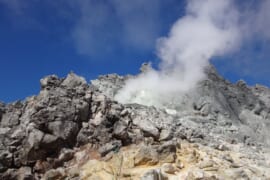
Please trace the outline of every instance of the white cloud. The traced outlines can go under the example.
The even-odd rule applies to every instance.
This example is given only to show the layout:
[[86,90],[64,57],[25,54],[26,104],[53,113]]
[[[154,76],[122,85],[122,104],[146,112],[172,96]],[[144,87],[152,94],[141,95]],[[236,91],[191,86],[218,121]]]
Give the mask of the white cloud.
[[[268,0],[262,0],[257,11],[255,11],[255,17],[253,22],[250,22],[250,28],[255,28],[257,33],[263,37],[264,38],[270,39],[270,30],[269,32],[270,26],[270,1]],[[255,21],[255,25],[254,23]]]

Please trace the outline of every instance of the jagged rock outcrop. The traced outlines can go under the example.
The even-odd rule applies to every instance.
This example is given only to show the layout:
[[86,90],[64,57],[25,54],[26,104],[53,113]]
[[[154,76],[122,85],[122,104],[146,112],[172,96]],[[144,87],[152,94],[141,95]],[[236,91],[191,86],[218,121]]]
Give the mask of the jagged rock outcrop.
[[49,76],[41,80],[41,91],[39,95],[31,97],[22,102],[17,102],[6,105],[1,104],[0,139],[1,146],[0,153],[0,172],[2,178],[15,179],[19,177],[20,167],[30,168],[32,172],[37,174],[35,178],[39,178],[39,174],[48,170],[59,166],[59,161],[58,156],[64,148],[70,149],[90,143],[98,149],[103,157],[111,151],[117,151],[121,146],[142,141],[146,137],[152,137],[158,140],[159,134],[159,129],[149,121],[147,125],[142,124],[143,119],[141,114],[131,107],[125,107],[102,94],[95,87],[88,85],[84,79],[72,73],[64,79],[59,78],[55,75]]
[[[184,152],[176,154],[181,148],[181,140],[193,144],[199,144],[203,151],[216,151],[220,154],[227,152],[235,153],[240,152],[247,156],[248,162],[252,162],[261,169],[259,174],[245,173],[247,177],[267,178],[269,174],[265,173],[264,169],[269,167],[269,159],[266,155],[270,144],[270,115],[270,89],[261,86],[249,87],[242,81],[232,84],[221,78],[211,66],[207,71],[208,78],[198,84],[197,88],[183,96],[178,97],[164,108],[152,107],[136,104],[121,104],[115,101],[114,97],[118,90],[124,86],[126,80],[135,76],[119,76],[115,74],[102,76],[88,84],[83,78],[71,73],[65,78],[59,78],[54,75],[46,77],[41,80],[41,91],[39,95],[28,98],[24,101],[20,101],[8,104],[0,103],[0,179],[52,179],[59,179],[63,178],[70,179],[99,179],[111,177],[153,179],[165,179],[179,174],[187,163],[180,158]],[[222,170],[222,162],[218,160],[223,158],[192,160],[198,158],[195,154],[189,151],[190,161],[193,165],[189,172],[185,171],[183,177],[190,179],[196,179],[206,177],[211,179],[224,177],[221,172],[209,174],[204,172],[205,168],[213,168],[218,164]],[[96,172],[104,173],[104,167],[112,163],[118,168],[125,161],[127,169],[124,174],[117,169],[106,170],[107,174],[100,175]],[[231,163],[224,169],[228,169],[227,176],[231,173],[240,175],[244,169],[235,172],[230,166],[237,167],[241,165]],[[139,171],[139,166],[147,166],[146,171]],[[118,156],[126,156],[127,162]],[[136,152],[128,149],[134,146]],[[126,175],[131,171],[136,171],[131,175]],[[143,172],[145,173],[142,177],[137,175]],[[134,157],[132,163],[130,157]],[[224,161],[230,161],[228,157]]]

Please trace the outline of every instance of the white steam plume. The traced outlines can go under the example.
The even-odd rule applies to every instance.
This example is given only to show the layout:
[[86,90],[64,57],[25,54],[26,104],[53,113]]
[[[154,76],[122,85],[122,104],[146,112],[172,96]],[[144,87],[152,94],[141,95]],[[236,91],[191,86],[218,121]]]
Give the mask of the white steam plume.
[[180,18],[173,26],[168,37],[162,38],[158,40],[157,49],[159,58],[162,59],[158,70],[151,69],[147,72],[141,74],[136,78],[128,81],[123,89],[122,88],[115,97],[115,99],[123,103],[137,103],[147,105],[154,105],[159,107],[169,103],[173,100],[175,93],[180,94],[192,89],[197,83],[205,77],[204,72],[204,68],[209,65],[209,60],[215,56],[220,56],[230,52],[236,48],[241,40],[238,21],[239,14],[231,0],[188,0],[185,16]]

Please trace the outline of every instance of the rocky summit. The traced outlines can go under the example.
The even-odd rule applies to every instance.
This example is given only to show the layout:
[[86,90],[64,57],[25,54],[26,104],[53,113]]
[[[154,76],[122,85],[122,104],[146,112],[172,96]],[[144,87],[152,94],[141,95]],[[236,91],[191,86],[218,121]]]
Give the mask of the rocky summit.
[[65,79],[52,75],[41,79],[41,90],[39,95],[30,97],[24,100],[6,104],[0,102],[0,180],[33,180],[37,179],[52,180],[56,179],[67,180],[121,180],[168,180],[172,179],[199,180],[230,180],[235,179],[266,180],[270,178],[270,89],[260,85],[249,87],[243,80],[233,84],[220,77],[213,67],[206,68],[207,78],[199,83],[195,89],[179,97],[175,97],[175,101],[162,108],[137,104],[122,104],[114,100],[116,93],[124,86],[126,81],[134,76],[120,76],[116,74],[104,75],[88,83],[82,78],[71,72]]

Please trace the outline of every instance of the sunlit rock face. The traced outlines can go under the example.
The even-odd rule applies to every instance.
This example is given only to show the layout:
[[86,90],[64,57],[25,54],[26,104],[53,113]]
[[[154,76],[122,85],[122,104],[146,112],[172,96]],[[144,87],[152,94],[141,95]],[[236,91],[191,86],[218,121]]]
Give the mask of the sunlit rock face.
[[[114,74],[101,76],[89,84],[82,78],[73,73],[69,74],[66,78],[60,78],[54,75],[46,77],[41,80],[41,90],[39,95],[30,97],[25,100],[8,104],[0,103],[0,179],[100,179],[116,178],[121,179],[147,179],[151,178],[186,179],[210,178],[223,179],[233,178],[265,179],[269,178],[269,151],[270,107],[269,103],[270,91],[267,87],[260,86],[250,87],[242,81],[232,84],[219,76],[212,66],[205,70],[206,78],[188,91],[174,92],[165,96],[153,96],[150,89],[139,91],[130,97],[129,101],[119,102],[117,97],[124,87],[127,81],[137,76],[121,76]],[[149,69],[145,67],[143,73]]]
[[[136,76],[124,77],[115,77],[117,80],[122,79],[122,89],[118,86],[111,86],[114,92],[107,95],[118,100],[124,104],[132,104],[132,103],[144,105],[149,109],[154,108],[158,111],[166,112],[167,115],[173,119],[174,124],[182,124],[182,127],[186,125],[190,128],[194,127],[194,131],[203,131],[202,134],[207,133],[213,134],[224,137],[226,139],[236,140],[248,144],[267,145],[267,147],[270,143],[268,139],[269,119],[269,89],[262,86],[248,87],[244,81],[240,81],[235,84],[232,84],[221,77],[212,66],[210,66],[204,70],[207,76],[208,77],[201,81],[193,88],[188,91],[173,92],[169,91],[167,95],[161,96],[156,96],[152,94],[150,90],[140,89],[126,99],[126,97],[122,98],[119,96],[123,94],[121,91],[125,90],[125,83],[131,79],[136,79]],[[107,81],[109,85],[112,82],[110,78],[102,77],[102,81],[96,80],[95,84],[102,92]],[[154,118],[153,117],[154,121],[160,121]]]

